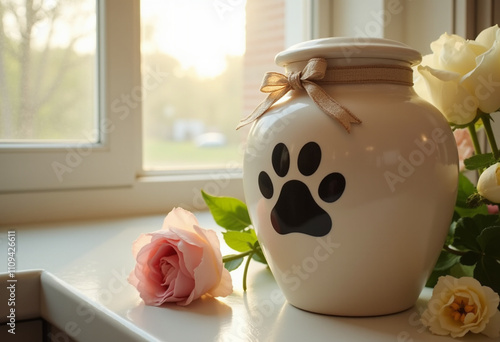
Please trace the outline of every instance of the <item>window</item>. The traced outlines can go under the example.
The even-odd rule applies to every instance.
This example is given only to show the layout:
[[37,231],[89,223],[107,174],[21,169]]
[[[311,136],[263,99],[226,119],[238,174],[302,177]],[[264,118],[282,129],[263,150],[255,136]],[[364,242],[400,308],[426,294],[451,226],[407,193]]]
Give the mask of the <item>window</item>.
[[0,101],[1,105],[0,118],[0,142],[7,144],[52,144],[63,141],[69,141],[94,143],[98,141],[95,128],[97,120],[95,108],[96,103],[95,88],[96,65],[95,61],[96,43],[96,17],[95,2],[91,0],[83,0],[72,2],[36,2],[31,6],[26,6],[15,0],[2,0],[0,4],[1,29],[0,40],[2,48],[0,54]]
[[[241,109],[226,120],[202,120],[190,112],[198,109],[181,109],[181,103],[198,101],[203,94],[195,90],[191,99],[177,102],[167,88],[179,86],[183,82],[163,83],[163,75],[170,82],[179,74],[196,74],[195,64],[189,64],[189,58],[182,57],[184,65],[174,58],[170,66],[164,68],[165,58],[156,52],[176,54],[167,48],[162,49],[147,43],[155,35],[169,36],[172,29],[168,25],[155,33],[152,23],[142,23],[143,46],[141,54],[140,0],[62,0],[45,2],[49,14],[52,5],[69,3],[84,6],[90,12],[95,4],[95,19],[81,22],[82,34],[93,30],[92,21],[98,32],[82,40],[78,53],[88,53],[86,66],[77,72],[83,75],[82,86],[94,85],[83,91],[76,107],[90,115],[76,114],[79,127],[76,134],[70,130],[63,132],[64,120],[54,119],[57,123],[54,132],[13,134],[4,115],[5,97],[0,97],[0,177],[0,224],[155,213],[164,213],[176,205],[198,210],[204,204],[199,194],[201,187],[215,195],[243,197],[239,160],[245,132],[239,137],[228,137],[239,117],[248,114],[264,97],[258,90],[264,71],[281,70],[273,65],[274,54],[286,47],[306,39],[343,35],[387,37],[400,40],[427,53],[425,45],[444,31],[473,35],[483,27],[491,25],[498,16],[485,14],[499,12],[490,0],[475,5],[468,1],[446,0],[438,2],[430,0],[332,0],[220,0],[200,1],[217,21],[222,18],[241,20],[241,11],[245,9],[245,56],[241,56],[241,47],[228,55],[226,63],[239,68],[241,87],[233,87],[232,93],[238,96],[235,106]],[[214,163],[187,164],[192,158],[176,160],[167,154],[173,152],[191,157],[191,151],[153,146],[158,142],[171,144],[191,142],[204,133],[221,133],[227,144],[236,147],[226,157]],[[165,0],[156,2],[181,15],[202,15],[192,9],[197,0],[186,2]],[[13,19],[6,18],[4,6],[10,4],[21,6],[21,0],[0,0],[3,21],[0,42],[16,39],[12,32],[5,33]],[[213,69],[199,70],[198,82],[205,88],[215,87],[216,69],[213,61]],[[220,144],[221,134],[205,135],[208,143]],[[71,83],[73,72],[61,70],[66,77],[64,84]],[[73,104],[69,84],[62,93]],[[200,33],[178,49],[195,44]],[[185,23],[200,31],[205,29],[189,21]],[[148,15],[145,6],[152,0],[143,0],[143,15]],[[7,96],[8,101],[20,101],[18,96]],[[65,111],[71,112],[71,106],[61,105]],[[214,106],[222,113],[218,99]],[[155,153],[161,155],[160,162],[155,161]],[[92,49],[91,44],[95,49],[95,57],[90,58]],[[204,115],[214,116],[213,112],[206,110]],[[157,116],[153,122],[147,115]],[[177,44],[171,36],[170,45]],[[36,6],[43,2],[34,0]],[[141,67],[141,57],[146,64]],[[420,25],[424,21],[432,24]],[[167,155],[166,163],[161,159]]]
[[[54,86],[59,93],[53,93],[49,108],[42,107],[35,113],[38,118],[50,117],[51,124],[32,133],[27,132],[20,136],[5,136],[0,143],[0,163],[2,170],[0,181],[0,192],[7,194],[31,191],[47,191],[96,187],[113,187],[129,185],[135,178],[135,166],[129,157],[133,142],[129,140],[134,126],[130,123],[139,113],[131,110],[124,113],[119,111],[121,96],[130,92],[140,81],[140,73],[137,66],[134,71],[134,61],[138,60],[136,51],[139,42],[134,17],[134,2],[128,0],[112,11],[115,1],[99,1],[87,0],[52,2],[33,1],[31,10],[25,10],[25,4],[16,0],[2,0],[3,30],[14,32],[8,36],[14,43],[16,38],[13,21],[14,13],[18,13],[20,23],[16,26],[23,28],[23,22],[30,21],[30,15],[37,11],[37,17],[45,18],[32,27],[31,62],[18,72],[27,72],[27,77],[36,81],[27,83],[34,98],[25,99],[20,92],[17,96],[2,96],[5,105],[5,99],[20,103],[34,103]],[[55,32],[50,43],[40,46],[51,31],[67,31],[68,20],[82,23],[75,36]],[[56,57],[47,71],[34,68],[48,55]],[[84,63],[76,57],[85,52]],[[22,117],[9,119],[24,122],[26,118]],[[71,126],[64,134],[60,128],[65,126]],[[68,120],[58,117],[59,113],[65,113]],[[45,133],[49,127],[55,128],[49,135]],[[2,119],[8,118],[2,106]],[[28,37],[20,41],[29,44]],[[40,121],[33,119],[33,127]],[[68,61],[61,63],[69,53]],[[57,19],[64,16],[67,20]],[[7,8],[12,8],[8,15]],[[79,64],[86,64],[84,69]]]
[[172,170],[222,168],[229,162],[241,164],[239,149],[242,137],[235,129],[240,118],[243,102],[242,89],[245,46],[245,1],[233,1],[222,8],[216,2],[199,0],[192,2],[141,0],[141,40],[143,87],[143,161],[145,170],[165,169]]

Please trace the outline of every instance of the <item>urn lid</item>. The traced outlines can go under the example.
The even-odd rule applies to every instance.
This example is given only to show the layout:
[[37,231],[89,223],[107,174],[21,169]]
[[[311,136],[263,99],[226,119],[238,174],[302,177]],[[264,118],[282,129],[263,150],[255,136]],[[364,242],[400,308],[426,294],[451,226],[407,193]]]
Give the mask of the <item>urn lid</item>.
[[380,58],[408,62],[412,65],[418,64],[423,59],[419,52],[400,42],[388,39],[379,38],[349,37],[330,37],[305,41],[292,46],[277,54],[275,61],[277,65],[284,67],[290,63],[295,62],[306,61],[315,57],[321,57],[327,59],[341,59]]

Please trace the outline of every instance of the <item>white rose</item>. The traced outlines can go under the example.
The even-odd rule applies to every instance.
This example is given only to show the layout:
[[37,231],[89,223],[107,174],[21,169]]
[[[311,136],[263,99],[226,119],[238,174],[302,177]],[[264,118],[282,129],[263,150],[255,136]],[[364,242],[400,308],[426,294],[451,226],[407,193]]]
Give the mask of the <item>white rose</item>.
[[449,122],[458,125],[466,125],[476,118],[471,114],[479,109],[487,114],[500,110],[500,28],[496,25],[483,30],[474,40],[467,40],[457,35],[443,34],[435,41],[431,43],[432,54],[423,56],[421,64],[415,68],[414,81],[417,94],[434,105],[445,115]]
[[421,320],[424,325],[430,328],[431,332],[438,335],[450,335],[454,338],[463,336],[470,331],[473,333],[481,333],[492,338],[500,336],[500,312],[497,308],[500,300],[498,295],[491,288],[481,285],[476,279],[469,277],[463,277],[458,279],[451,276],[445,276],[439,278],[438,282],[434,288],[433,293],[426,310],[422,314]]
[[492,202],[496,203],[500,203],[500,163],[497,163],[487,168],[480,176],[478,180],[477,186],[477,190],[480,195],[485,198]]
[[500,34],[500,28],[497,26],[499,25],[495,25],[485,29],[481,32],[478,35],[475,40],[478,44],[482,45],[486,48],[489,49],[494,43],[498,38]]
[[446,70],[456,72],[463,76],[464,75],[476,67],[476,57],[484,52],[488,49],[477,42],[465,39],[457,35],[450,35],[444,32],[439,39],[431,43],[431,49],[434,53],[423,57],[422,65],[426,65],[436,69]]
[[479,109],[485,113],[491,113],[497,111],[500,107],[500,40],[495,40],[493,44],[489,50],[477,57],[476,61],[477,65],[474,69],[463,77],[462,83],[468,90],[472,94],[478,99]]
[[455,72],[434,69],[430,67],[420,65],[415,69],[414,88],[418,95],[432,104],[441,111],[446,118],[448,122],[458,125],[464,125],[473,121],[476,116],[478,105],[476,97],[471,95],[466,88],[460,85],[461,75]]

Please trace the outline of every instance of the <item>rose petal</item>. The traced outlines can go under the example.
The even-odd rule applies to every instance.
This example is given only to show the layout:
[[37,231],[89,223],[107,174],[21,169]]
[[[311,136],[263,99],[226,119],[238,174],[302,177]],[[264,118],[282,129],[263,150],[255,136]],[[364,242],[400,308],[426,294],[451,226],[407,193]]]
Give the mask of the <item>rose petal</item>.
[[136,258],[140,250],[146,245],[150,243],[151,239],[151,235],[149,234],[142,234],[133,242],[132,247],[132,253],[134,258]]
[[446,118],[448,122],[460,125],[468,124],[475,119],[478,103],[477,99],[473,96],[459,83],[461,78],[459,74],[448,71],[432,69],[432,68],[419,65],[416,70],[421,77],[415,77],[414,82],[414,88],[418,95],[432,104],[441,111]]
[[497,111],[500,107],[500,41],[495,41],[493,45],[488,51],[477,57],[476,64],[477,64],[476,68],[464,76],[462,82],[463,86],[479,100],[479,109],[486,113],[491,113]]
[[474,69],[476,66],[476,51],[469,46],[472,44],[462,39],[460,40],[447,40],[443,45],[439,55],[440,69],[456,72],[463,75]]
[[233,291],[232,281],[231,276],[228,270],[224,268],[223,268],[220,282],[217,287],[214,288],[207,292],[210,295],[214,297],[225,297],[231,294]]
[[492,317],[490,317],[490,319],[488,323],[484,329],[481,333],[491,338],[496,338],[500,337],[500,311],[496,310],[496,311]]
[[188,231],[193,231],[193,225],[198,225],[198,220],[194,214],[182,208],[177,207],[172,210],[165,218],[162,228],[164,230],[169,230],[171,227]]
[[479,33],[475,40],[478,43],[482,45],[486,48],[489,49],[497,39],[498,31],[499,33],[499,28],[497,24],[496,25],[489,27],[485,29]]

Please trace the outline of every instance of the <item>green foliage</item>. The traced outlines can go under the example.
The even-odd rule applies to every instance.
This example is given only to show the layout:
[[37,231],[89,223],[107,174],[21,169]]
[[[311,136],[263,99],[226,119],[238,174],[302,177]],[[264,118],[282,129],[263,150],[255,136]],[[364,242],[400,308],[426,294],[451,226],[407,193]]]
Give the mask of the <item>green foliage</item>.
[[[448,236],[432,273],[428,279],[426,286],[433,287],[440,276],[449,275],[459,278],[464,276],[476,278],[483,286],[487,286],[497,293],[500,293],[500,216],[496,214],[489,214],[487,204],[495,204],[484,198],[478,193],[476,187],[464,174],[460,173],[455,209]],[[491,126],[492,116],[478,110],[478,120],[467,125],[474,144],[475,155],[463,161],[465,166],[468,170],[477,170],[479,177],[483,170],[496,163],[500,158],[500,153]],[[477,129],[482,127],[475,124],[481,122],[491,149],[492,153],[482,153],[477,138]]]
[[223,258],[225,268],[230,271],[237,269],[242,264],[245,257],[248,257],[245,267],[243,278],[243,289],[246,290],[246,280],[248,267],[251,260],[254,260],[266,264],[267,262],[261,248],[251,221],[246,204],[236,198],[220,196],[213,196],[206,193],[202,190],[201,193],[214,219],[219,226],[226,229],[223,233],[224,240],[228,246],[239,253],[225,256]]
[[238,268],[242,263],[244,259],[244,257],[239,257],[239,255],[229,255],[225,257],[227,258],[230,257],[235,257],[235,259],[231,259],[224,262],[224,266],[228,271],[232,271]]
[[426,285],[431,287],[435,285],[439,276],[450,275],[457,277],[468,276],[472,276],[478,280],[482,285],[492,288],[495,292],[500,293],[500,217],[497,215],[486,215],[478,214],[472,217],[461,217],[456,222],[456,229],[450,231],[450,235],[445,246],[440,255],[432,273],[428,280]]
[[483,203],[479,203],[476,205],[471,205],[470,199],[477,195],[476,189],[473,183],[464,175],[461,172],[459,175],[459,180],[457,198],[455,206],[455,210],[456,216],[454,217],[454,221],[461,217],[472,217],[478,214],[488,215],[487,206]]
[[252,229],[248,231],[230,231],[223,233],[224,240],[229,247],[239,252],[245,252],[253,248],[252,246],[257,242],[257,238],[254,230]]
[[217,224],[222,227],[228,230],[241,231],[252,225],[249,215],[247,207],[245,203],[235,198],[209,195],[202,190],[202,195]]
[[486,154],[481,154],[472,156],[464,161],[465,168],[469,170],[473,170],[484,169],[495,163],[496,163],[496,159],[494,158],[493,153],[484,153]]

